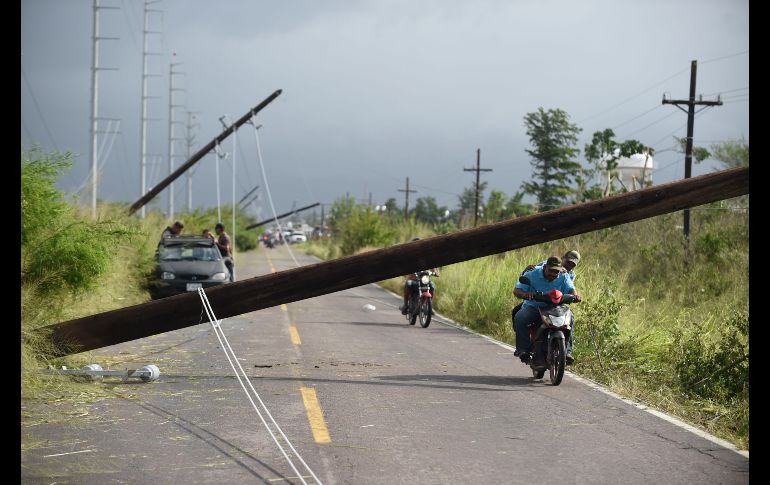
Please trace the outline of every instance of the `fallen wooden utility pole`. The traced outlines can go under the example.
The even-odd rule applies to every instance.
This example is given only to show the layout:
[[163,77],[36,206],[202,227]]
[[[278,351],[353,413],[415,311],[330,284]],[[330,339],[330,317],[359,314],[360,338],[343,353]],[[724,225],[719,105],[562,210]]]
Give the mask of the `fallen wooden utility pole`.
[[320,203],[316,203],[291,211],[285,213],[269,219],[247,226],[245,229],[252,229],[258,227],[276,220],[276,219],[280,219],[291,215],[320,205]]
[[[749,168],[736,168],[527,216],[338,259],[279,272],[207,289],[208,300],[220,319],[355,287],[405,274],[420,268],[443,266],[639,220],[749,193]],[[58,356],[77,353],[196,325],[202,322],[202,306],[197,293],[189,293],[55,324],[41,328],[57,347]]]
[[153,199],[161,191],[212,150],[235,130],[254,116],[276,98],[283,91],[279,89],[269,96],[234,123],[223,131],[195,154],[174,172],[156,185],[148,192],[130,206],[128,213],[130,215]]

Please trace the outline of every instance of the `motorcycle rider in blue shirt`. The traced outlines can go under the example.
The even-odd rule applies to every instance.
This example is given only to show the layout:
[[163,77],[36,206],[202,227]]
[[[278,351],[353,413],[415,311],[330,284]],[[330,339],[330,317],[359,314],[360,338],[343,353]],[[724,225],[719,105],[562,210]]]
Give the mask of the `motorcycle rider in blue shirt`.
[[[525,300],[521,308],[516,314],[513,321],[513,327],[516,334],[516,349],[513,355],[521,357],[525,361],[530,356],[531,346],[529,335],[529,325],[540,322],[540,316],[538,308],[546,305],[546,303],[532,300],[533,294],[537,292],[546,293],[552,289],[556,289],[565,294],[572,294],[576,296],[576,302],[580,302],[580,297],[576,291],[572,280],[562,265],[561,259],[556,256],[550,256],[544,264],[524,273],[530,281],[529,286],[517,281],[514,290],[514,296]],[[566,351],[567,364],[571,364],[574,360],[571,354],[572,348],[572,340],[570,337]]]
[[[576,275],[574,269],[580,261],[580,253],[574,249],[566,252],[561,259],[561,263],[567,275],[571,280],[574,286]],[[571,355],[571,351],[573,346],[573,342],[574,328],[572,332],[570,332],[569,339],[567,343],[567,350],[569,354],[569,358],[567,360],[569,365],[573,364],[573,359]],[[536,268],[539,268],[546,264],[545,260],[534,265],[530,264],[522,271],[521,275]],[[517,304],[512,310],[511,317],[513,323],[516,314],[521,308],[524,302]]]

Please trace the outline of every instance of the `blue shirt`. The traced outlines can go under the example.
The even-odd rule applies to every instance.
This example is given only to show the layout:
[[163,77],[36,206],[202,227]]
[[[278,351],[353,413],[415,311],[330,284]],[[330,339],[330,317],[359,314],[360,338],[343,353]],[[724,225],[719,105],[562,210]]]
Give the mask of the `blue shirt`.
[[[515,287],[527,292],[539,292],[546,293],[552,289],[557,289],[565,294],[573,292],[575,288],[570,277],[564,272],[560,272],[557,278],[552,281],[548,281],[544,274],[543,267],[539,266],[534,269],[523,274],[530,279],[530,285],[525,285],[517,281]],[[533,300],[525,300],[522,306],[539,307],[546,306],[546,303]]]

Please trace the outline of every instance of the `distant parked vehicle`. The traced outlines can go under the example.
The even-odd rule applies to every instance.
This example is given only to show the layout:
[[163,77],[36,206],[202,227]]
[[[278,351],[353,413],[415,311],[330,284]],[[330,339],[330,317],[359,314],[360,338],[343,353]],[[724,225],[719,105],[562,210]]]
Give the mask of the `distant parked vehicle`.
[[225,283],[229,280],[229,272],[219,251],[212,238],[193,236],[180,236],[161,239],[156,255],[156,267],[150,285],[150,293],[153,299],[162,298],[191,291],[195,291],[199,288],[207,288]]
[[305,234],[303,232],[299,231],[294,231],[292,232],[291,232],[287,239],[288,242],[292,244],[302,242],[307,242],[307,238]]

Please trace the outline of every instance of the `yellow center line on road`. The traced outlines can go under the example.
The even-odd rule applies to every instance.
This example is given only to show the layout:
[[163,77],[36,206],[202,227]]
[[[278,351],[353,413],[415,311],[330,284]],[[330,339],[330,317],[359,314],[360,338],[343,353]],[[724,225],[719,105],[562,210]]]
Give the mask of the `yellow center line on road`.
[[[314,388],[306,387],[301,383],[300,389],[302,396],[308,419],[315,442],[321,444],[331,443],[330,435],[323,416],[323,412],[321,408]],[[280,304],[281,311],[286,312],[289,323],[289,331],[292,343],[295,345],[301,345],[301,341],[298,330],[289,313],[287,304]],[[276,272],[269,255],[265,254],[272,272]],[[292,367],[292,373],[295,377],[299,377],[300,373],[298,369]]]
[[289,327],[289,331],[292,343],[295,345],[301,345],[301,340],[297,329],[295,325],[292,323]]
[[[291,340],[294,345],[301,345],[301,340],[299,335],[298,330],[295,324],[289,316],[289,331]],[[288,313],[288,306],[285,304],[281,304],[280,307],[282,310]]]
[[275,273],[276,271],[276,270],[269,255],[267,254],[265,254],[266,258],[267,258],[268,264],[272,273]]
[[302,387],[300,388],[315,442],[322,444],[332,442],[317,398],[315,389],[308,387]]

